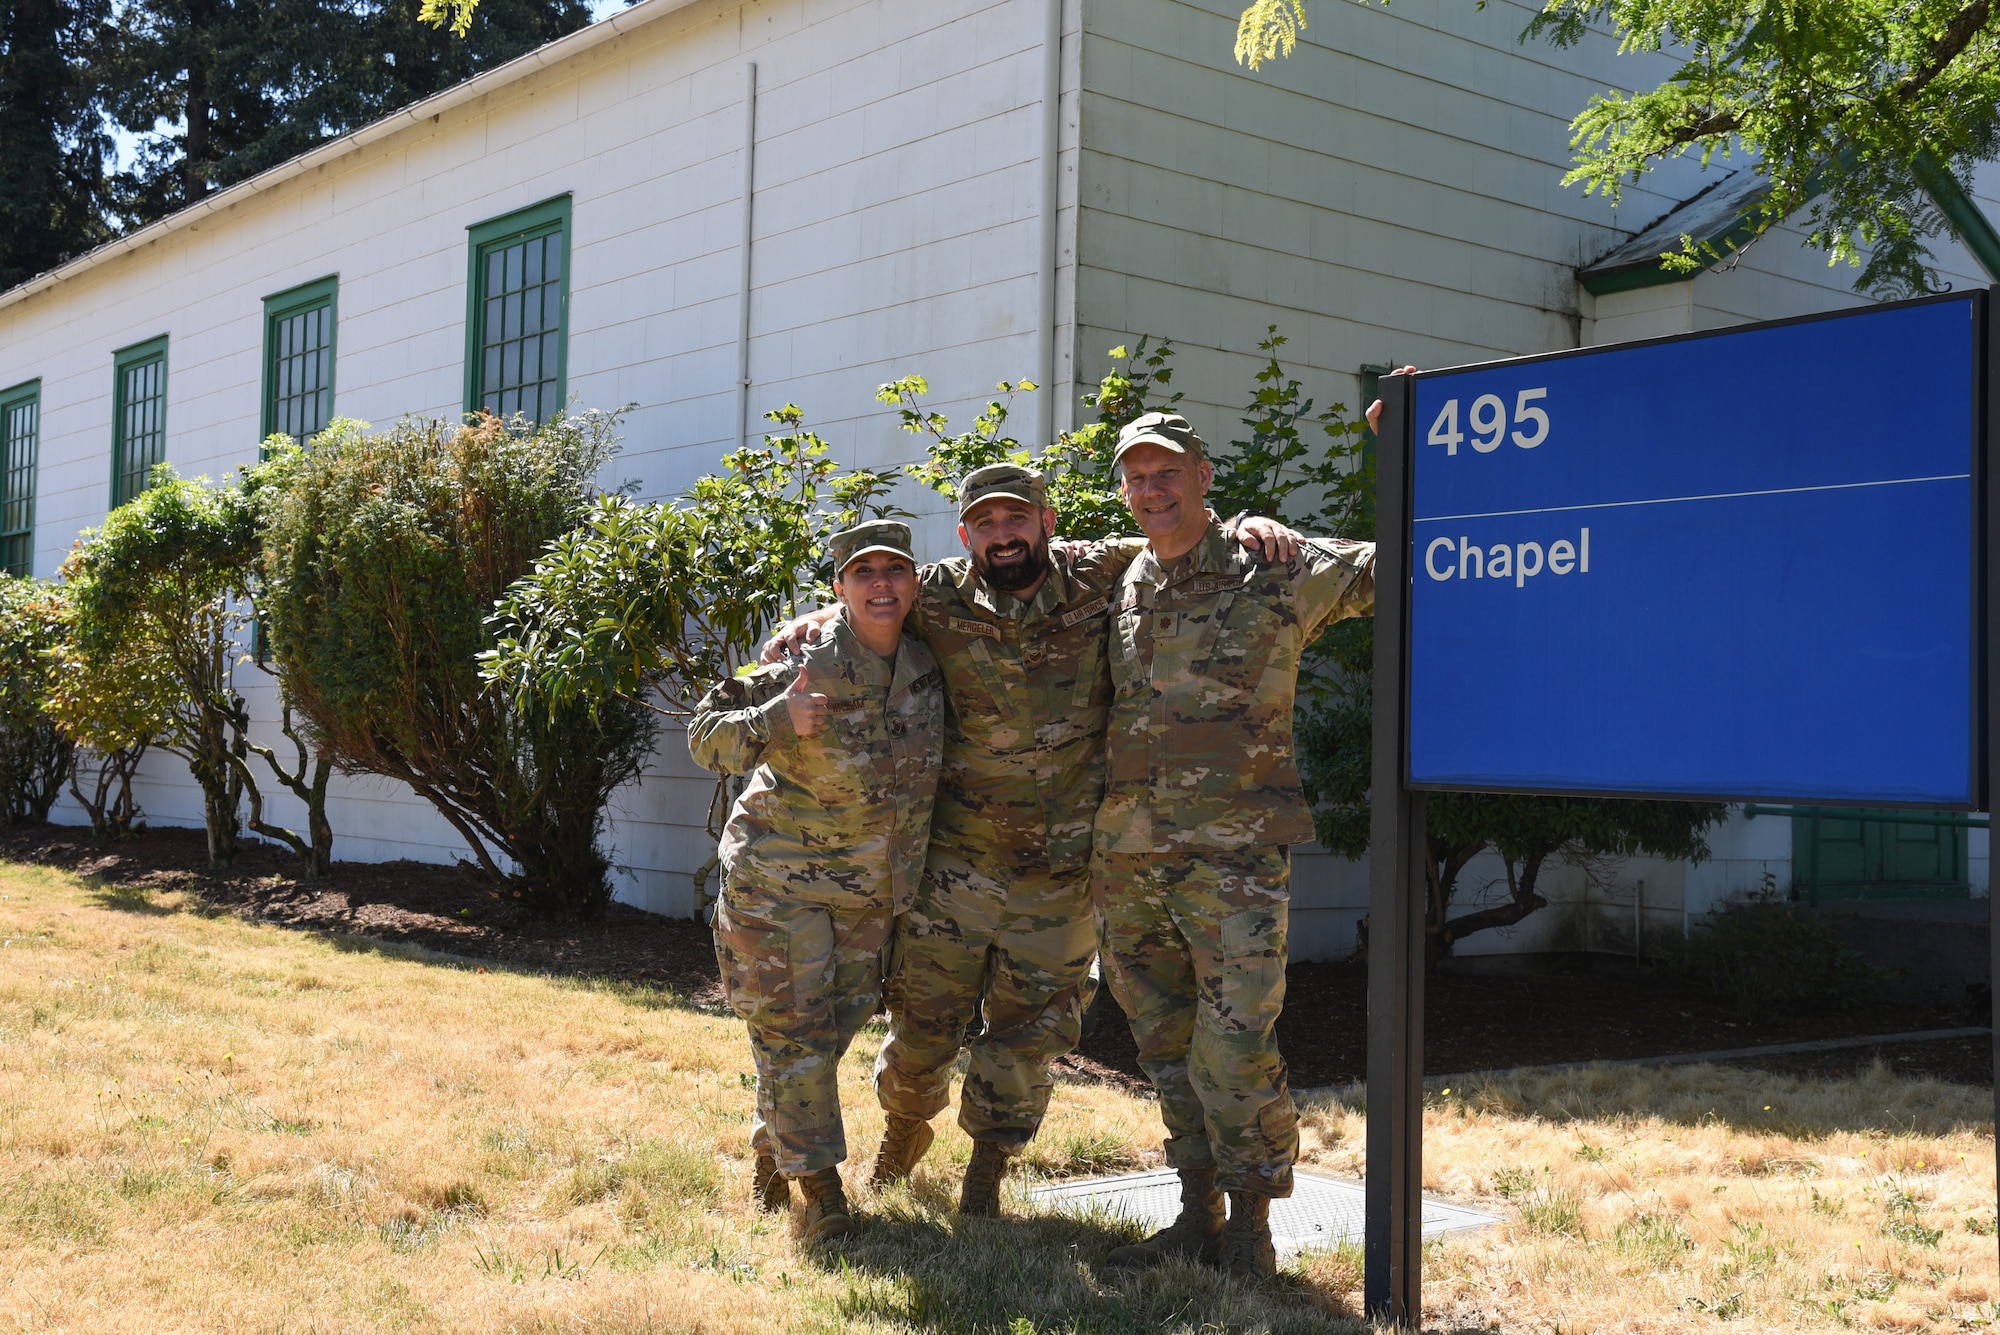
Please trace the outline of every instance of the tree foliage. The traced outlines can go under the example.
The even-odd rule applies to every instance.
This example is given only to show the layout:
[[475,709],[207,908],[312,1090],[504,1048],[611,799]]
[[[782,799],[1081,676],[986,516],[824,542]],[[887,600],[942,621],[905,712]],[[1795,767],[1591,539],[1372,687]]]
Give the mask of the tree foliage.
[[688,495],[665,503],[636,504],[620,496],[602,496],[502,599],[495,620],[498,641],[482,659],[482,673],[522,698],[562,709],[579,702],[588,709],[623,700],[671,717],[687,717],[703,692],[754,659],[756,646],[771,626],[832,597],[827,538],[864,518],[904,513],[886,500],[897,475],[894,470],[843,470],[796,405],[766,414],[778,431],[725,458],[723,473],[701,477]]
[[132,792],[131,783],[154,738],[166,730],[174,685],[151,656],[85,654],[75,633],[77,610],[66,595],[59,607],[63,628],[48,650],[52,666],[43,708],[75,747],[68,786],[88,815],[93,833],[100,837],[124,837],[139,828],[141,812]]
[[587,413],[561,416],[544,425],[482,417],[462,428],[435,421],[408,421],[377,435],[358,422],[337,421],[307,449],[283,441],[254,477],[264,523],[259,569],[269,653],[313,739],[346,771],[384,775],[410,784],[466,839],[481,875],[534,910],[561,916],[596,916],[609,901],[609,861],[597,846],[609,793],[637,775],[652,739],[649,715],[623,700],[547,704],[481,676],[480,659],[495,647],[506,619],[493,608],[547,551],[594,514],[595,477],[614,453],[614,417]]
[[[91,694],[139,687],[132,704],[147,704],[153,742],[185,760],[202,792],[210,865],[227,866],[237,854],[243,779],[229,757],[248,719],[233,683],[235,635],[243,620],[235,606],[250,550],[247,518],[230,493],[178,477],[162,465],[147,492],[111,512],[102,527],[84,532],[60,570],[69,595],[71,641],[81,678],[99,682]],[[98,749],[116,749],[128,734]],[[112,719],[124,712],[113,702]]]
[[92,67],[98,104],[139,141],[135,160],[112,182],[117,211],[127,226],[147,222],[589,24],[591,10],[585,0],[485,0],[478,11],[447,15],[431,0],[135,0],[117,7],[115,25]]
[[[1975,167],[2000,152],[2000,10],[1987,0],[1545,0],[1524,34],[1572,46],[1596,25],[1609,25],[1624,52],[1670,55],[1675,70],[1653,89],[1596,94],[1572,122],[1575,164],[1564,181],[1616,199],[1622,186],[1664,159],[1695,153],[1706,164],[1715,154],[1746,156],[1770,184],[1754,218],[1759,233],[1802,209],[1810,244],[1859,269],[1858,287],[1885,296],[1935,290],[1939,280],[1927,242],[1953,229],[1933,198],[1940,187],[1964,189]],[[1304,0],[1254,0],[1240,15],[1236,57],[1256,69],[1265,59],[1291,54],[1305,21]],[[1669,261],[1686,273],[1723,257],[1685,237]]]
[[1371,510],[1375,476],[1372,455],[1365,448],[1365,425],[1357,418],[1350,418],[1345,404],[1335,403],[1316,413],[1314,400],[1304,396],[1302,383],[1283,368],[1277,356],[1288,340],[1271,325],[1259,345],[1267,360],[1256,374],[1256,388],[1240,422],[1249,429],[1249,440],[1233,440],[1215,461],[1210,503],[1219,513],[1285,516],[1305,531],[1320,536],[1353,537]]
[[96,66],[109,20],[108,0],[0,0],[0,185],[0,290],[59,265],[109,236],[104,212],[105,160],[111,144],[98,112]]
[[[263,791],[247,758],[259,753],[276,769],[273,752],[251,741],[249,713],[235,680],[251,618],[248,597],[257,545],[255,510],[241,489],[181,479],[162,464],[145,493],[112,511],[101,528],[84,532],[62,569],[69,613],[66,663],[77,679],[58,691],[53,713],[100,755],[98,783],[115,780],[129,792],[130,765],[121,754],[149,744],[181,757],[202,790],[210,865],[227,866],[238,854],[246,796],[251,831],[287,845],[323,872],[331,853],[323,802],[314,810],[310,839],[265,819]],[[93,808],[93,823],[113,823],[101,811],[103,794]]]
[[56,668],[54,652],[64,636],[64,603],[60,588],[43,581],[0,575],[0,825],[44,823],[70,772],[74,743],[58,730],[44,708]]
[[877,400],[897,408],[903,430],[926,438],[927,458],[910,470],[912,476],[955,503],[962,479],[977,468],[1000,461],[1031,466],[1044,473],[1051,507],[1057,512],[1056,537],[1086,541],[1130,532],[1132,522],[1111,475],[1110,463],[1119,429],[1146,412],[1180,401],[1180,392],[1160,396],[1171,381],[1173,348],[1165,340],[1156,346],[1143,336],[1134,351],[1121,346],[1109,350],[1114,363],[1095,390],[1082,395],[1082,405],[1095,410],[1095,419],[1063,434],[1038,454],[1005,432],[1014,394],[1037,388],[1031,381],[999,382],[996,388],[1005,398],[989,401],[969,431],[951,432],[949,419],[922,404],[930,386],[922,375],[910,375],[880,386]]

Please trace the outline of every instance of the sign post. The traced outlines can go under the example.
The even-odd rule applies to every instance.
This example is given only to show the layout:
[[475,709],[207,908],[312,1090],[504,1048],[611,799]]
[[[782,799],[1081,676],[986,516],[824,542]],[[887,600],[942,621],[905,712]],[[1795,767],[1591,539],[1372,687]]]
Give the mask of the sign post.
[[[1990,809],[1988,775],[2000,775],[2000,684],[2000,542],[1988,543],[1987,516],[2000,511],[1989,408],[2000,360],[1989,326],[2000,300],[1981,290],[1717,331],[1385,378],[1379,448],[1369,958],[1366,1306],[1371,1317],[1419,1323],[1426,793],[1456,792]],[[1994,979],[2000,983],[2000,915],[1991,915]],[[2000,1063],[2000,988],[1995,988],[1995,1058]]]
[[1401,1324],[1417,1324],[1421,1309],[1422,1060],[1425,874],[1423,795],[1410,792],[1404,781],[1408,551],[1409,417],[1413,386],[1409,376],[1391,376],[1380,382],[1384,408],[1377,432],[1377,543],[1372,762],[1370,905],[1368,924],[1368,1022],[1364,1301],[1369,1317]]

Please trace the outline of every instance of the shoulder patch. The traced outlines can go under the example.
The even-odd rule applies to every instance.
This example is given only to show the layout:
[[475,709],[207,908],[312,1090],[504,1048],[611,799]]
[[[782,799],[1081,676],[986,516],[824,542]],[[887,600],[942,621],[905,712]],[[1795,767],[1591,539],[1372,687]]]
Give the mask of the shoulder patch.
[[998,627],[987,622],[954,616],[948,619],[949,628],[955,632],[980,637],[990,638],[997,641],[1002,637]]
[[1062,615],[1061,624],[1066,630],[1083,621],[1095,617],[1105,612],[1110,605],[1108,597],[1101,596]]

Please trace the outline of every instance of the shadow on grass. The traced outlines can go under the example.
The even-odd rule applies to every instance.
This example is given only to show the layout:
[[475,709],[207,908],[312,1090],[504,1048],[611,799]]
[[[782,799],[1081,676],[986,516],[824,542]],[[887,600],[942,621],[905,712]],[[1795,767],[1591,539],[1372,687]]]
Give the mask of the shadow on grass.
[[535,966],[440,951],[418,944],[349,933],[322,931],[316,933],[337,951],[469,972],[481,972],[536,979],[560,990],[604,995],[636,1009],[651,1011],[673,1010],[704,1014],[719,1013],[717,1008],[697,1003],[668,988],[598,975],[559,973]]
[[1295,1266],[1264,1284],[1235,1279],[1209,1267],[1178,1263],[1151,1270],[1117,1270],[1104,1264],[1109,1250],[1139,1236],[1138,1227],[1111,1216],[1075,1217],[1054,1214],[989,1220],[959,1218],[936,1211],[940,1200],[898,1192],[877,1200],[862,1230],[841,1241],[813,1250],[814,1262],[845,1282],[829,1314],[844,1323],[871,1320],[943,1335],[1027,1335],[1031,1332],[1138,1334],[1164,1331],[1261,1330],[1274,1334],[1369,1330],[1354,1314],[1353,1296],[1317,1282]]
[[186,903],[161,903],[144,887],[121,884],[96,877],[83,877],[78,880],[88,896],[88,902],[94,907],[149,917],[169,917],[190,911]]
[[[1807,1141],[1838,1134],[1886,1132],[1912,1136],[1943,1136],[1967,1132],[1991,1132],[1993,1107],[1989,1090],[1898,1074],[1877,1062],[1872,1069],[1832,1079],[1709,1064],[1654,1067],[1598,1065],[1557,1071],[1480,1074],[1426,1082],[1425,1107],[1534,1118],[1559,1124],[1653,1119],[1684,1126],[1720,1126],[1734,1132]],[[1350,1089],[1300,1098],[1301,1111],[1309,1117],[1336,1109],[1365,1112],[1366,1090]]]

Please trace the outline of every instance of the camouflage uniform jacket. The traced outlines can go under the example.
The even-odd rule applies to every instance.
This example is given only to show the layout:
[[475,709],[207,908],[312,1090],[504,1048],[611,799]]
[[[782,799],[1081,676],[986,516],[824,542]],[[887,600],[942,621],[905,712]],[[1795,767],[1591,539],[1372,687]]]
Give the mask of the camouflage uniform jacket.
[[1051,569],[1031,600],[993,592],[964,557],[927,565],[921,571],[919,600],[906,628],[932,648],[942,669],[949,708],[944,763],[932,836],[940,845],[982,863],[995,857],[1062,875],[1087,869],[1094,818],[1103,793],[1106,719],[1112,691],[1107,664],[1107,612],[1120,575],[1144,544],[1136,539],[1050,546]]
[[799,675],[796,663],[778,663],[718,684],[700,701],[688,730],[690,754],[705,769],[751,777],[732,809],[719,848],[728,883],[815,902],[908,910],[923,872],[944,733],[941,684],[934,656],[906,634],[893,665],[863,645],[841,613],[804,655],[811,689],[829,697],[825,722],[813,737],[795,733],[784,697]]
[[1097,846],[1104,851],[1149,853],[1287,845],[1314,837],[1294,758],[1293,709],[1301,653],[1331,621],[1373,610],[1374,544],[1309,538],[1289,564],[1266,564],[1213,522],[1197,547],[1164,569],[1149,549],[1130,563],[1114,600],[1111,667],[1115,685],[1109,732],[1110,764],[1106,797],[1096,821]]

